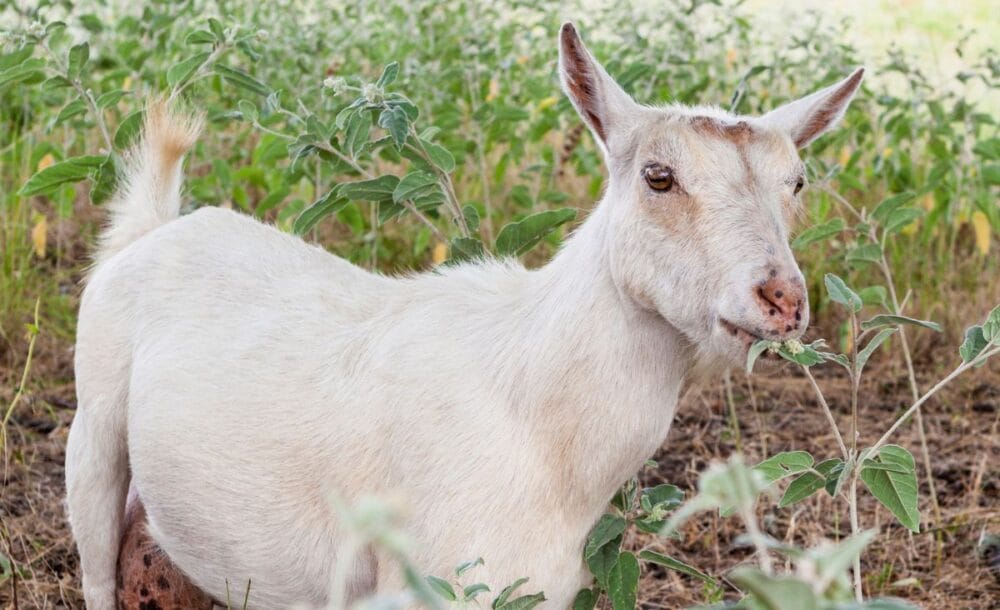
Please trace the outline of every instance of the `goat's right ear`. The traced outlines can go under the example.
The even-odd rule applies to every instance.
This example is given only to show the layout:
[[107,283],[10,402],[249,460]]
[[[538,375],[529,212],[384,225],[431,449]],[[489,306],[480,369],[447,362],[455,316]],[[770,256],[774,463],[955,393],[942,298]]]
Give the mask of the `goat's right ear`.
[[608,142],[614,132],[622,127],[630,113],[636,110],[637,105],[592,56],[582,42],[573,24],[568,22],[562,25],[560,35],[559,70],[562,86],[583,120],[593,132],[600,146],[607,152]]

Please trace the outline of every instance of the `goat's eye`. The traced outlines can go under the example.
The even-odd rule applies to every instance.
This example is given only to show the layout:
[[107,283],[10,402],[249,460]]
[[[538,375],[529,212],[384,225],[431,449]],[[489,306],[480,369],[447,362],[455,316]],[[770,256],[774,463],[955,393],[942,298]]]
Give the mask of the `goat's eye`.
[[647,166],[643,171],[643,177],[650,188],[656,191],[665,192],[670,190],[674,184],[674,176],[672,171],[669,167],[655,166]]
[[800,177],[799,177],[795,185],[794,190],[794,194],[797,194],[796,195],[801,191],[804,186],[804,178]]

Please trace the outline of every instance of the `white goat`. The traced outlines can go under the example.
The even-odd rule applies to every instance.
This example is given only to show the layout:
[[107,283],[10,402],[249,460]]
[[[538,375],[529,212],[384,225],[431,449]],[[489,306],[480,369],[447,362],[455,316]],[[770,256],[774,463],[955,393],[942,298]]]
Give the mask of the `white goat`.
[[[862,80],[861,69],[839,83],[757,118],[733,116],[716,108],[648,107],[636,104],[589,54],[570,23],[561,28],[560,73],[564,88],[605,154],[610,173],[606,195],[549,264],[532,272],[511,261],[481,261],[398,279],[374,275],[245,215],[209,206],[179,219],[181,158],[196,136],[194,124],[153,106],[81,302],[76,358],[79,409],[68,440],[67,503],[82,565],[84,594],[91,610],[115,607],[115,569],[127,491],[131,483],[146,507],[151,535],[176,566],[204,591],[222,600],[227,584],[252,581],[251,606],[257,608],[325,605],[344,530],[328,504],[334,494],[349,503],[364,495],[393,494],[407,500],[406,531],[420,544],[414,562],[426,574],[444,574],[462,561],[482,555],[487,563],[476,576],[495,589],[525,575],[548,597],[548,607],[564,608],[589,580],[581,556],[585,538],[617,487],[659,447],[670,427],[681,386],[694,369],[740,364],[755,337],[798,338],[809,322],[804,282],[786,241],[804,177],[797,151],[836,123]],[[350,589],[355,596],[401,588],[399,568],[375,549],[352,561]]]

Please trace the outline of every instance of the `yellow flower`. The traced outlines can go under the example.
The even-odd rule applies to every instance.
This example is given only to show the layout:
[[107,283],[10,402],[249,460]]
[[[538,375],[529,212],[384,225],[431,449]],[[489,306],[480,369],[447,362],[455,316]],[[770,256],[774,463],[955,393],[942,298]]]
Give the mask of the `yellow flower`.
[[499,91],[499,85],[498,80],[494,78],[490,80],[489,85],[489,90],[487,95],[485,99],[488,103],[494,100],[498,97]]
[[737,54],[735,49],[729,48],[726,52],[725,61],[728,68],[732,68],[735,63],[737,58]]
[[438,265],[444,262],[447,256],[447,251],[448,249],[446,244],[442,242],[436,242],[432,250],[432,260],[435,265]]
[[891,156],[893,152],[893,148],[891,147],[886,147],[882,152],[882,157],[887,157]]
[[977,248],[982,255],[987,255],[990,249],[991,241],[991,228],[987,216],[981,211],[977,210],[972,215],[971,221],[975,236],[975,240]]
[[839,156],[839,163],[842,167],[846,167],[850,159],[851,155],[851,151],[849,147],[845,145],[840,151]]
[[49,167],[54,164],[54,156],[50,153],[46,153],[40,160],[38,164],[37,170],[40,171]]
[[46,253],[47,237],[47,218],[42,214],[37,220],[31,232],[31,238],[35,255],[39,258],[44,258]]
[[523,55],[524,56],[519,56],[516,61],[518,65],[525,65],[530,60],[529,56]]
[[540,101],[538,105],[538,111],[543,111],[553,106],[558,102],[558,98],[554,96],[550,96]]

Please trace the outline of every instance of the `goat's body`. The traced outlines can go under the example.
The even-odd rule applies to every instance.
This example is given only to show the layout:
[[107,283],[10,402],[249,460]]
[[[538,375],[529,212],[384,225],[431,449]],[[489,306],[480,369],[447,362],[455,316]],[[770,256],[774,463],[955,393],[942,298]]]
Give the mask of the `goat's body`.
[[[416,542],[413,559],[423,573],[445,575],[459,562],[483,556],[487,564],[476,575],[496,590],[524,575],[559,608],[586,582],[581,556],[585,536],[623,476],[637,469],[667,433],[682,375],[674,336],[655,327],[639,333],[624,316],[648,316],[620,308],[620,297],[585,271],[572,274],[487,263],[404,279],[378,277],[243,215],[206,208],[155,230],[104,262],[93,274],[81,305],[77,362],[81,418],[98,409],[124,419],[131,478],[147,509],[152,536],[193,582],[218,599],[250,582],[252,607],[328,603],[344,532],[333,511],[331,498],[351,504],[366,494],[399,497],[406,505],[404,528]],[[348,593],[392,590],[402,585],[394,561],[365,551],[348,571]],[[112,395],[126,404],[99,404]]]
[[683,379],[694,359],[718,367],[743,363],[754,340],[799,338],[809,320],[804,280],[787,243],[787,221],[805,179],[796,150],[838,121],[861,80],[861,73],[754,120],[709,109],[640,107],[609,78],[567,23],[561,31],[560,75],[565,87],[610,162],[608,193],[551,262],[536,272],[490,260],[396,280],[373,275],[284,233],[233,212],[207,208],[180,219],[180,159],[194,142],[197,126],[154,105],[146,111],[146,134],[128,162],[81,306],[76,357],[78,409],[67,446],[67,491],[70,519],[81,558],[84,594],[91,610],[109,610],[115,606],[115,570],[129,485],[134,486],[148,513],[150,534],[180,569],[216,600],[251,583],[251,607],[321,606],[402,587],[398,564],[376,547],[341,556],[352,536],[333,508],[335,500],[351,506],[367,495],[397,497],[405,507],[404,529],[414,541],[412,558],[419,573],[445,576],[456,564],[482,556],[487,564],[472,576],[496,590],[526,575],[555,608],[566,608],[587,579],[581,554],[586,537],[617,487],[655,451],[667,434]]

